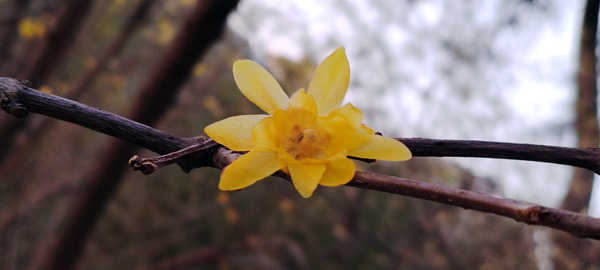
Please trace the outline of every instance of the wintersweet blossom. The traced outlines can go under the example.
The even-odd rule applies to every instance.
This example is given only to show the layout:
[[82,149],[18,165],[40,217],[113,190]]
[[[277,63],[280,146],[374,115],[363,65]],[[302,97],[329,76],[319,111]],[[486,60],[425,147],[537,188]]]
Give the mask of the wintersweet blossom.
[[355,175],[355,166],[348,156],[370,159],[397,161],[410,159],[411,154],[407,147],[396,140],[377,135],[373,130],[362,124],[363,113],[350,104],[340,106],[349,85],[350,69],[344,48],[340,47],[324,60],[317,68],[307,90],[300,89],[289,98],[271,74],[258,64],[249,60],[237,60],[233,66],[233,74],[238,87],[245,96],[269,115],[246,115],[230,117],[205,127],[206,134],[219,143],[235,151],[250,151],[224,168],[219,185],[220,190],[237,190],[249,186],[281,169],[290,175],[294,186],[303,197],[310,197],[319,184],[325,186],[336,186],[348,183]]

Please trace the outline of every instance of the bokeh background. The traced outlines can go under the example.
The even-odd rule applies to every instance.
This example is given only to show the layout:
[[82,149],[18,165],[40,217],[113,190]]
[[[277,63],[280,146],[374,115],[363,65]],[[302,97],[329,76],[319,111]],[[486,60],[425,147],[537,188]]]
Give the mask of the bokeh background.
[[[220,39],[205,38],[212,46],[189,58],[193,65],[181,72],[186,75],[162,91],[176,93],[174,102],[165,102],[152,126],[176,136],[187,137],[202,135],[204,126],[228,116],[261,112],[236,89],[231,70],[234,60],[250,58],[270,70],[289,94],[307,86],[317,64],[337,47],[345,46],[351,69],[351,83],[346,100],[365,112],[365,123],[386,136],[484,140],[569,146],[578,146],[576,102],[579,89],[576,77],[580,65],[579,50],[586,1],[516,0],[501,1],[369,0],[289,1],[241,0],[233,11],[215,8],[214,14],[229,14],[224,24]],[[115,160],[114,188],[98,205],[98,216],[80,225],[90,227],[71,265],[78,269],[600,269],[600,244],[487,214],[404,197],[346,187],[319,188],[310,199],[302,199],[288,182],[270,178],[238,192],[221,192],[217,188],[220,171],[206,167],[187,174],[174,165],[147,176],[127,169],[127,159]],[[34,88],[127,117],[139,105],[137,97],[169,49],[182,41],[177,36],[188,29],[189,18],[197,9],[220,6],[209,0],[115,0],[111,1],[39,0],[0,0],[0,76],[30,80]],[[108,136],[68,123],[32,114],[25,121],[0,113],[0,269],[45,269],[53,238],[61,232],[103,164],[110,158],[109,150],[114,143]],[[360,169],[442,184],[560,208],[571,184],[573,169],[567,166],[500,160],[456,158],[415,158],[407,162],[359,164]],[[594,195],[580,211],[600,217],[600,195]],[[138,148],[134,153],[146,157],[157,154]]]

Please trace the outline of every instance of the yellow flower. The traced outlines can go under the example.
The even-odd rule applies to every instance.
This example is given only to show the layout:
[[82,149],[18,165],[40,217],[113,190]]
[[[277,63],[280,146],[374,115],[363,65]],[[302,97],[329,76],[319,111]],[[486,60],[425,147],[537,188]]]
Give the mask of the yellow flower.
[[268,176],[281,169],[290,175],[294,186],[303,197],[310,197],[318,185],[329,186],[344,185],[352,179],[355,173],[355,165],[347,156],[395,161],[406,160],[411,157],[411,153],[405,145],[393,139],[375,135],[374,131],[362,124],[363,116],[362,112],[349,104],[340,107],[349,84],[350,69],[344,48],[340,47],[319,65],[306,91],[300,89],[289,98],[271,74],[258,64],[249,60],[242,60],[234,62],[233,73],[236,82],[243,95],[270,115],[250,115],[234,116],[212,124],[205,128],[206,134],[219,143],[235,151],[249,151],[224,169],[219,184],[220,190],[237,190],[248,186]]

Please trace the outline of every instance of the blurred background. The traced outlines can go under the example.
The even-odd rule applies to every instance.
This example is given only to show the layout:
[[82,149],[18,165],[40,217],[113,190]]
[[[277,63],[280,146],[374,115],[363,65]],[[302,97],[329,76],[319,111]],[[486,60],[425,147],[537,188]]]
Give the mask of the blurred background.
[[[179,0],[165,1],[143,0],[84,1],[68,0],[0,0],[0,76],[28,80],[36,89],[119,114],[180,137],[200,136],[206,125],[229,116],[261,112],[237,90],[231,71],[234,60],[250,58],[268,68],[289,94],[307,86],[317,64],[339,46],[345,46],[351,69],[351,83],[346,99],[366,114],[364,123],[390,137],[485,140],[565,146],[598,147],[598,132],[595,46],[598,11],[598,1],[519,0],[497,1],[374,0],[282,1],[252,0]],[[600,243],[482,213],[404,197],[346,187],[319,187],[311,199],[303,199],[288,182],[270,178],[237,192],[220,192],[217,187],[220,171],[210,168],[195,169],[189,175],[174,165],[145,176],[126,167],[128,158],[135,154],[146,157],[157,155],[82,127],[36,115],[18,120],[4,112],[0,113],[0,269],[394,269],[600,269]],[[487,159],[449,158],[414,158],[408,162],[358,164],[360,169],[446,185],[600,216],[600,186],[592,193],[593,174],[558,165]],[[586,47],[585,37],[591,37],[591,45]]]

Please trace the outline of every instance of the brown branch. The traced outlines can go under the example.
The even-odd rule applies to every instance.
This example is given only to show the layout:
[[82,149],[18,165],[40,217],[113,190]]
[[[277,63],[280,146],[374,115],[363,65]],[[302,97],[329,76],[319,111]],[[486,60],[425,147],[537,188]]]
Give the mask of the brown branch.
[[[21,116],[25,115],[29,112],[40,114],[79,125],[132,143],[160,154],[171,153],[190,146],[203,140],[198,138],[181,138],[170,135],[139,123],[83,104],[35,90],[17,80],[9,78],[0,78],[0,108],[11,114],[15,113]],[[399,138],[412,152],[413,156],[430,157],[468,157],[506,159],[533,161],[568,165],[587,169],[600,174],[600,149],[594,148],[575,148],[539,145],[480,141],[456,140],[442,140],[418,138]]]
[[600,219],[564,210],[545,207],[527,202],[489,196],[481,193],[453,188],[425,182],[367,172],[357,172],[353,180],[346,185],[355,187],[381,191],[396,194],[432,201],[478,211],[491,213],[511,218],[517,221],[532,225],[539,225],[565,231],[577,236],[595,239],[600,239]]
[[[432,201],[468,209],[495,214],[506,217],[531,225],[539,225],[564,231],[579,237],[591,238],[600,240],[600,219],[569,211],[541,206],[536,204],[509,199],[493,197],[477,192],[447,187],[441,185],[409,179],[366,172],[356,172],[354,179],[345,185],[360,188],[374,190]],[[223,168],[242,155],[221,146],[214,152],[214,167]],[[273,175],[291,182],[290,176],[281,171]]]
[[476,141],[462,140],[442,140],[415,138],[398,138],[398,140],[404,143],[411,151],[414,156],[445,157],[471,157],[533,161],[566,165],[587,169],[600,175],[600,149],[596,148],[576,148],[540,145],[497,142]]
[[35,113],[72,123],[127,141],[132,142],[142,147],[158,153],[170,153],[190,145],[190,139],[179,138],[157,130],[150,127],[117,115],[57,96],[44,93],[31,88],[22,81],[9,78],[0,78],[0,108],[18,118],[26,116],[30,113]]
[[[222,169],[239,157],[242,153],[237,153],[217,145],[208,140],[178,138],[124,118],[71,101],[37,91],[26,86],[16,80],[8,78],[0,78],[0,100],[4,100],[2,108],[9,112],[15,107],[7,104],[18,104],[29,112],[39,113],[75,123],[137,144],[165,154],[164,149],[176,149],[167,153],[188,147],[197,147],[202,150],[202,154],[194,153],[185,156],[178,154],[170,156],[179,162],[185,161],[192,168],[208,166]],[[355,178],[347,185],[355,187],[374,190],[413,197],[474,210],[496,214],[529,224],[549,227],[565,231],[577,236],[600,239],[600,220],[572,212],[540,206],[535,204],[508,199],[497,198],[474,192],[413,180],[364,172],[357,172]],[[415,156],[437,156],[486,157],[537,161],[593,168],[600,155],[597,149],[583,149],[536,145],[473,141],[418,139],[401,139],[411,150]],[[289,176],[279,171],[276,176],[289,180]],[[157,158],[162,162],[166,162],[170,158]],[[162,140],[160,146],[155,145],[156,140]],[[132,130],[141,130],[140,134]],[[152,162],[152,158],[143,161]],[[139,164],[145,166],[149,164]]]

